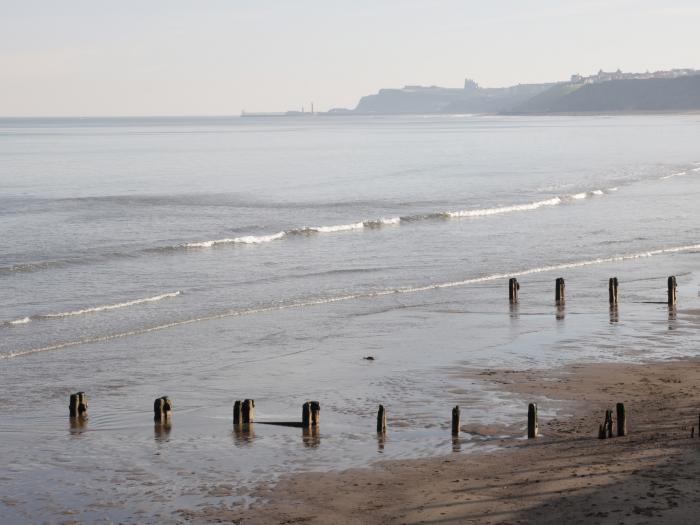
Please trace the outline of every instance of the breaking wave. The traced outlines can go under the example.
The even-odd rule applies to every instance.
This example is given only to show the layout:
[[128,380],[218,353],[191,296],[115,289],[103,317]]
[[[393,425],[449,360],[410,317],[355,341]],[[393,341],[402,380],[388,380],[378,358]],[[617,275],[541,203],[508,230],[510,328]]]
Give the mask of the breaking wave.
[[55,344],[31,349],[18,351],[0,355],[0,359],[19,357],[37,353],[75,347],[86,344],[102,342],[159,331],[171,328],[202,322],[284,310],[308,307],[360,299],[366,299],[398,294],[418,293],[426,291],[464,286],[509,278],[562,270],[579,268],[594,265],[619,262],[670,254],[700,250],[700,244],[694,244],[646,251],[634,253],[538,267],[510,272],[496,273],[484,276],[455,281],[432,283],[419,286],[386,289],[374,292],[366,292],[339,296],[314,298],[308,300],[241,310],[233,310],[211,315],[177,321],[135,330]]
[[574,194],[554,197],[529,203],[508,205],[504,206],[439,212],[407,216],[375,219],[352,223],[336,225],[298,228],[284,231],[269,235],[240,237],[187,243],[179,247],[188,248],[210,248],[217,245],[230,244],[258,244],[270,242],[294,235],[322,234],[355,231],[370,228],[379,228],[385,226],[398,225],[405,222],[413,222],[432,219],[473,218],[536,210],[540,208],[556,206],[563,203],[603,195],[609,192],[617,191],[617,187],[606,190],[598,189]]
[[280,239],[286,235],[286,232],[280,232],[275,234],[259,236],[244,236],[233,238],[227,238],[207,241],[188,243],[182,246],[186,248],[209,248],[217,245],[230,244],[256,244],[265,243]]
[[105,311],[114,310],[147,303],[156,302],[181,295],[182,291],[176,291],[155,296],[119,303],[86,308],[78,310],[52,314],[39,314],[3,323],[3,324],[13,326],[25,324],[29,323],[34,320],[49,319],[57,319],[77,316]]
[[550,199],[524,204],[507,206],[481,209],[467,210],[448,212],[445,215],[451,218],[482,217],[485,216],[524,211],[536,210],[542,207],[559,205],[564,201],[559,197],[555,197]]
[[181,246],[185,248],[209,248],[217,245],[230,244],[257,244],[266,243],[278,240],[288,236],[297,235],[306,235],[320,233],[332,233],[359,230],[366,228],[378,228],[384,226],[400,224],[401,220],[398,216],[393,218],[384,218],[353,223],[327,226],[309,227],[297,228],[276,233],[271,235],[251,236],[246,236],[188,243]]

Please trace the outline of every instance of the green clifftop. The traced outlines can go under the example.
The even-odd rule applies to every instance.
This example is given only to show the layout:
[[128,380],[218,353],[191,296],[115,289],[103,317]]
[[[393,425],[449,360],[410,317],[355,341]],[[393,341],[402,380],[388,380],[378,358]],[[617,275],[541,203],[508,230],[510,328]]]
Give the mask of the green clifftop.
[[604,113],[669,112],[700,111],[700,74],[676,78],[628,79],[586,84],[558,84],[505,112],[509,114],[539,114]]

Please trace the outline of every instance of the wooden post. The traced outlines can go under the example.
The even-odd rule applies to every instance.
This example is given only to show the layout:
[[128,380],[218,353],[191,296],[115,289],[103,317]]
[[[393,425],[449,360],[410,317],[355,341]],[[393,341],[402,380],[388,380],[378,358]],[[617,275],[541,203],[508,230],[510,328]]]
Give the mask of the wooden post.
[[386,433],[387,426],[386,421],[386,412],[384,406],[380,404],[378,409],[377,418],[377,433],[382,434]]
[[509,300],[512,305],[518,302],[518,293],[520,286],[516,278],[509,278]]
[[601,439],[612,438],[613,436],[612,430],[613,422],[612,410],[605,410],[605,418],[604,423],[599,426],[599,432],[598,437]]
[[69,413],[70,417],[87,417],[88,403],[86,394],[83,392],[79,392],[74,394],[70,395],[69,402]]
[[233,407],[233,424],[237,426],[242,424],[243,420],[242,409],[242,403],[240,400],[236,400]]
[[609,279],[609,302],[610,306],[617,306],[618,302],[618,281],[617,277],[613,277]]
[[320,420],[320,406],[319,402],[315,401],[307,401],[302,408],[302,426],[306,428],[315,426],[319,426]]
[[556,304],[561,305],[565,302],[565,283],[564,279],[560,277],[556,279],[555,288],[555,300]]
[[460,410],[459,406],[455,406],[452,410],[452,436],[458,436],[460,429]]
[[675,276],[669,276],[668,279],[668,307],[675,307],[677,302],[677,281]]
[[305,429],[311,426],[311,416],[310,401],[309,403],[308,401],[303,404],[302,409],[302,425]]
[[538,424],[538,415],[537,404],[531,403],[528,407],[528,439],[537,438],[539,433]]
[[157,422],[161,422],[169,420],[172,412],[172,404],[167,396],[162,396],[164,397],[159,398],[154,401],[154,420]]
[[310,406],[311,410],[311,427],[318,427],[320,424],[320,404],[316,401],[312,401]]
[[617,403],[616,407],[617,423],[617,436],[622,437],[627,435],[626,418],[626,414],[625,407],[623,403]]
[[255,408],[254,400],[250,399],[245,399],[242,404],[242,417],[241,419],[243,424],[251,424],[254,420],[254,406]]

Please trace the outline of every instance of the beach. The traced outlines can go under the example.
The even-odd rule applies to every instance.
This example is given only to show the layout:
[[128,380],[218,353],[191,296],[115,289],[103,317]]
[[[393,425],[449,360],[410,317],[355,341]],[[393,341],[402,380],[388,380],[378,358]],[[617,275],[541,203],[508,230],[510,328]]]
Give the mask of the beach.
[[[0,160],[7,174],[0,189],[0,228],[5,234],[0,255],[0,455],[0,522],[11,524],[67,522],[161,524],[193,521],[313,519],[317,521],[459,519],[466,514],[504,519],[557,500],[546,469],[575,486],[593,463],[615,469],[617,452],[626,458],[617,474],[584,478],[602,488],[630,462],[652,461],[635,454],[661,447],[673,457],[698,419],[681,406],[691,381],[700,342],[697,196],[700,192],[700,126],[697,115],[574,117],[518,117],[465,115],[308,118],[178,118],[0,119]],[[600,442],[595,438],[605,410],[619,402],[629,407],[631,436]],[[264,423],[301,422],[303,406],[311,400],[320,405],[320,425],[313,431]],[[248,432],[233,423],[235,402],[254,399],[256,420]],[[524,429],[529,403],[538,403],[542,438],[526,441]],[[82,391],[88,401],[87,420],[69,418],[69,398]],[[166,396],[172,407],[169,425],[154,423],[154,402]],[[388,432],[378,440],[376,418],[379,404],[386,408]],[[462,431],[455,441],[451,435],[451,410],[460,406]],[[667,282],[672,275],[677,281],[677,306],[668,308]],[[619,279],[619,303],[609,307],[609,279]],[[674,440],[653,439],[652,423],[658,414],[664,432]],[[676,368],[682,383],[662,382],[664,366]],[[483,501],[478,509],[453,498],[474,493]],[[519,282],[518,302],[509,301],[510,278]],[[557,279],[565,280],[565,301],[556,302]],[[538,490],[524,480],[539,477]]]
[[[497,445],[497,450],[462,454],[458,452],[430,459],[380,462],[374,468],[322,474],[302,474],[283,478],[277,485],[261,486],[256,494],[264,501],[243,512],[213,508],[181,511],[182,517],[195,522],[276,523],[394,523],[398,524],[429,523],[570,523],[575,524],[696,523],[700,504],[698,490],[700,438],[698,434],[700,363],[696,359],[649,364],[586,364],[545,371],[484,370],[471,372],[491,379],[495,388],[515,392],[525,400],[541,399],[540,406],[555,405],[563,415],[541,420],[541,437],[526,441],[524,425],[473,427],[467,423],[461,428],[482,437],[486,443]],[[614,408],[615,402],[624,402],[628,413],[628,436],[602,440],[596,435],[606,409]]]

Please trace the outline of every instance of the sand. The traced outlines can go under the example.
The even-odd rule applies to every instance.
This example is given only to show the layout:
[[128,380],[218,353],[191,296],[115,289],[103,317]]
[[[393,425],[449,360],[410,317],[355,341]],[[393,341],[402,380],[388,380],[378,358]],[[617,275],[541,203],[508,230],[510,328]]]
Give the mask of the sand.
[[[334,523],[353,524],[390,523],[404,524],[423,523],[582,523],[621,524],[644,523],[700,523],[700,467],[697,461],[700,444],[697,430],[700,407],[700,361],[689,360],[650,364],[587,364],[546,371],[467,370],[463,375],[487,379],[493,388],[522,394],[524,401],[537,400],[542,410],[556,408],[557,417],[539,417],[542,436],[536,440],[522,439],[526,427],[461,427],[484,436],[508,435],[512,437],[483,440],[490,445],[499,444],[498,450],[480,453],[458,453],[423,460],[383,461],[372,468],[326,473],[291,474],[273,485],[262,485],[255,493],[259,500],[247,509],[231,508],[180,509],[180,517],[192,522],[232,522],[244,524]],[[614,408],[615,402],[624,402],[628,411],[628,436],[599,440],[596,434],[606,408]],[[689,437],[694,424],[695,438]]]

